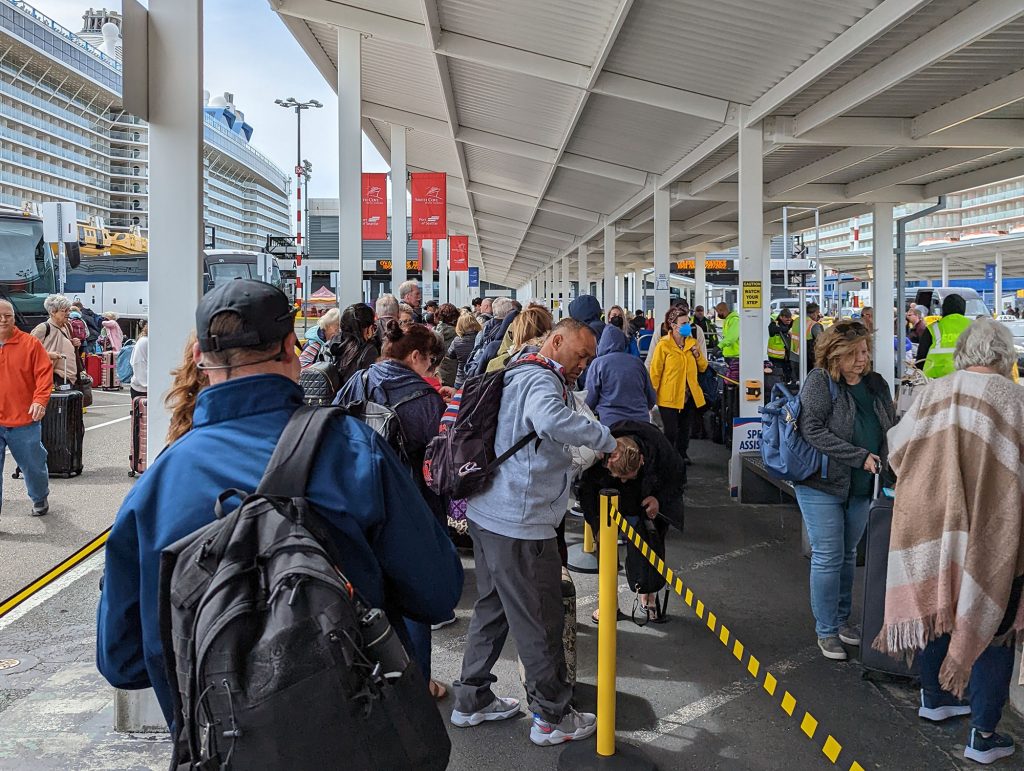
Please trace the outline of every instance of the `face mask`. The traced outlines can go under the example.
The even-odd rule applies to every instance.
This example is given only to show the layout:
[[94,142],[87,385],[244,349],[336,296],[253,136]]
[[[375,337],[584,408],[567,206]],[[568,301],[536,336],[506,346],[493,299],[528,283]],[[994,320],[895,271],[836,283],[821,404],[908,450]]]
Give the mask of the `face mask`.
[[690,323],[686,323],[679,326],[679,334],[683,337],[687,337],[691,335],[692,330],[692,326]]

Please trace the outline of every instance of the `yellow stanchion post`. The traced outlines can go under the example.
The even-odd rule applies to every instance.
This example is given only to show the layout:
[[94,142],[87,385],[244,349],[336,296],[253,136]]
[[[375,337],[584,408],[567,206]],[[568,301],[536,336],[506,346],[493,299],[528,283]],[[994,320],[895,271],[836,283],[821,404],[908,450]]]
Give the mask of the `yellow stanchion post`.
[[611,512],[618,510],[618,492],[614,490],[602,490],[600,509],[600,541],[602,548],[599,557],[599,618],[605,620],[598,625],[597,727],[597,754],[603,756],[615,755],[616,657],[616,625],[618,609],[617,572],[617,531],[612,521]]
[[616,660],[618,601],[618,531],[613,517],[618,513],[618,490],[604,488],[600,495],[600,537],[598,595],[598,640],[596,757],[587,745],[572,743],[559,758],[559,771],[616,771],[628,769],[632,771],[655,771],[656,767],[637,747],[620,743],[617,747],[615,735],[616,691]]
[[585,522],[584,527],[583,552],[590,554],[594,553],[596,550],[596,545],[592,530],[589,524]]

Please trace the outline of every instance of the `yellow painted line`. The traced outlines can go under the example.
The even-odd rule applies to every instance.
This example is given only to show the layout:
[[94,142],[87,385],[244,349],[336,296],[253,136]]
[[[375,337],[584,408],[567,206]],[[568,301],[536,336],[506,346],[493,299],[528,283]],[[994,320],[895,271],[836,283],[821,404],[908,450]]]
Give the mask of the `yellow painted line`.
[[801,723],[801,729],[809,738],[813,738],[819,722],[809,713],[805,712],[804,718]]
[[823,754],[834,764],[837,760],[842,747],[830,734],[827,738],[822,750]]
[[109,535],[109,527],[98,536],[60,563],[0,603],[0,617],[2,617],[54,581],[91,556],[105,544]]
[[[722,645],[728,649],[732,639],[732,655],[742,665],[746,655],[746,669],[754,679],[758,679],[761,672],[761,662],[751,654],[747,654],[745,647],[738,639],[733,638],[730,631],[702,601],[696,598],[692,589],[685,587],[681,578],[665,566],[664,559],[655,554],[654,550],[623,519],[620,512],[614,510],[612,517],[622,532],[628,536],[666,582],[705,623],[708,629],[717,636]],[[843,747],[833,736],[829,735],[819,749],[834,765],[838,763]],[[800,721],[800,728],[803,734],[813,741],[819,726],[819,721],[807,711],[803,711]],[[794,717],[798,700],[786,689],[779,705],[789,717]],[[765,671],[761,685],[767,694],[774,697],[780,683],[771,672]],[[848,771],[866,771],[858,762],[852,761]]]

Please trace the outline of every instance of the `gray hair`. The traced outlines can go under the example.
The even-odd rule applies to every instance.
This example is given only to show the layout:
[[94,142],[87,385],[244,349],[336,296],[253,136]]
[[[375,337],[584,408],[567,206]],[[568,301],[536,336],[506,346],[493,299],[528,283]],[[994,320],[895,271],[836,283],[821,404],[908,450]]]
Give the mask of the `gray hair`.
[[398,313],[398,300],[393,294],[382,294],[377,299],[375,305],[376,314],[379,318],[384,317],[395,317]]
[[402,283],[399,287],[398,293],[399,297],[404,298],[409,293],[415,290],[419,289],[419,282],[413,280],[409,280]]
[[407,313],[411,315],[415,316],[415,309],[409,304],[404,302],[400,302],[398,306],[398,313]]
[[328,326],[337,325],[335,326],[340,326],[341,311],[337,308],[330,308],[318,321],[318,327],[323,330],[326,330]]
[[65,296],[61,294],[52,294],[47,297],[43,304],[46,311],[51,315],[57,312],[71,308],[72,304],[70,300]]
[[963,370],[973,366],[990,368],[1008,378],[1012,376],[1012,370],[1017,359],[1017,355],[1012,334],[1004,324],[989,318],[981,318],[974,321],[960,336],[955,347],[954,362],[957,370]]
[[492,305],[492,314],[494,318],[503,319],[515,308],[515,301],[508,297],[500,297],[493,300]]

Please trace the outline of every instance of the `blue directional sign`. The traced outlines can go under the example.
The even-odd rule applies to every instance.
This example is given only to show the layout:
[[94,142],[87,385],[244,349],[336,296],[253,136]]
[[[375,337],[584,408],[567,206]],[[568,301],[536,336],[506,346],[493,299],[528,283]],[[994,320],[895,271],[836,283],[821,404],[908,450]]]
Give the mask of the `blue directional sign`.
[[985,264],[985,276],[986,280],[995,281],[996,268],[995,264]]
[[479,267],[474,267],[470,266],[468,270],[468,284],[470,288],[479,288]]

